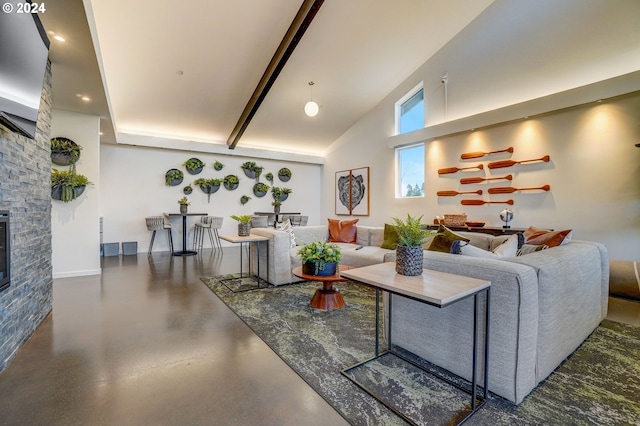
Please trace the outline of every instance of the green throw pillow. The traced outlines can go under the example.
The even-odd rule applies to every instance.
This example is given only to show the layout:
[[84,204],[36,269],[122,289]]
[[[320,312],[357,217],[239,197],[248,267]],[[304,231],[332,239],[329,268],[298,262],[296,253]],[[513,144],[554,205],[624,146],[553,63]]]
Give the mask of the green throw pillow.
[[385,224],[383,242],[380,247],[386,249],[395,250],[397,245],[399,241],[395,226],[389,224]]
[[469,239],[466,238],[455,233],[443,225],[440,225],[438,230],[436,234],[431,241],[429,245],[426,249],[430,251],[434,251],[447,253],[451,253],[451,247],[455,240],[459,240],[469,242]]

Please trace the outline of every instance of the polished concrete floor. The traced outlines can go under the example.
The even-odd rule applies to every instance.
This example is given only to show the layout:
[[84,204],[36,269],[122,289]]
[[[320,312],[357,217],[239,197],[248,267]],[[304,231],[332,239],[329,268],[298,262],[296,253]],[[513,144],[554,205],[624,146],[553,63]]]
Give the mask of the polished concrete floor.
[[342,425],[348,423],[292,370],[199,280],[199,276],[208,276],[239,271],[239,252],[238,248],[224,248],[224,256],[205,249],[201,255],[182,258],[160,253],[148,260],[146,255],[104,258],[102,276],[83,277],[54,280],[53,312],[23,347],[7,369],[0,374],[0,425]]
[[[233,272],[239,269],[239,249],[225,248],[223,256],[207,249],[197,256],[178,258],[164,253],[154,254],[150,260],[146,255],[104,258],[102,276],[55,279],[53,312],[20,351],[8,368],[0,374],[0,425],[325,425],[339,425],[347,423],[213,294],[198,278]],[[640,325],[640,303],[610,298],[609,319]]]

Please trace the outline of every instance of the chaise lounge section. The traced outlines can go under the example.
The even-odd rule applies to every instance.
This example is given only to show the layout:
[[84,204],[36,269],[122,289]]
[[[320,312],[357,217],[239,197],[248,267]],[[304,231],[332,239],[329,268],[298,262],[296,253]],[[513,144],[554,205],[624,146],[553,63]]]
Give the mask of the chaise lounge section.
[[[424,268],[492,281],[491,298],[489,390],[516,404],[521,403],[525,397],[572,353],[573,353],[607,315],[609,264],[606,248],[600,243],[573,240],[567,244],[518,257],[491,259],[425,251]],[[471,353],[473,300],[466,300],[443,309],[428,306],[400,296],[393,296],[392,301],[393,323],[393,343],[465,379],[471,379]],[[381,248],[384,227],[358,226],[356,244],[338,243],[343,251],[343,263],[355,266],[363,266],[395,260],[395,251]],[[269,237],[269,283],[279,285],[299,281],[290,271],[300,263],[287,232],[257,228],[254,233]],[[326,225],[295,228],[296,241],[300,246],[315,240],[326,240],[329,234]],[[485,234],[462,232],[474,246],[488,250],[498,237]],[[266,249],[259,253],[266,262]],[[480,310],[484,309],[485,300],[482,295]]]

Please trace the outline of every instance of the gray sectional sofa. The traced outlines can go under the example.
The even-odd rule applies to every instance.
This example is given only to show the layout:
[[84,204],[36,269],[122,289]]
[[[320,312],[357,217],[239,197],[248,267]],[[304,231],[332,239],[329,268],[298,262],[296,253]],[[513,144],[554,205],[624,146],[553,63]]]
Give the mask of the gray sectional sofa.
[[[568,356],[573,353],[606,316],[608,297],[609,263],[606,247],[596,242],[572,241],[567,244],[518,257],[499,259],[489,259],[426,251],[424,261],[425,268],[492,281],[491,301],[489,391],[518,404]],[[472,298],[442,309],[429,306],[395,295],[392,299],[393,325],[392,333],[395,344],[470,381],[471,376]],[[299,281],[290,271],[300,264],[296,248],[290,248],[289,233],[269,229],[253,229],[253,233],[269,237],[269,283],[277,285]],[[395,251],[380,248],[383,236],[383,227],[357,226],[357,244],[341,244],[344,264],[363,266],[395,260]],[[329,234],[326,226],[295,227],[296,242],[300,245],[316,240],[326,240]],[[475,246],[488,250],[500,237],[471,232],[462,234]],[[266,262],[266,247],[260,253],[262,262]],[[264,265],[260,273],[267,279]],[[256,247],[252,247],[255,262]],[[485,310],[483,296],[481,310]]]

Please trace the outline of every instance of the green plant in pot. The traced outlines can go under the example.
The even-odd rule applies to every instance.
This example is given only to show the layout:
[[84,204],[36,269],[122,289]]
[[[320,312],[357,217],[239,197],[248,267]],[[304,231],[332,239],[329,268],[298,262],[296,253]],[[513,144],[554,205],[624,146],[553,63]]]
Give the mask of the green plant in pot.
[[273,173],[270,172],[266,174],[265,177],[267,181],[272,182],[274,178]]
[[298,251],[298,255],[301,257],[303,273],[309,275],[329,276],[334,275],[338,272],[338,264],[342,257],[340,249],[336,244],[319,241],[315,241],[302,247]]
[[253,190],[254,195],[258,197],[263,197],[269,190],[269,186],[263,183],[259,182],[254,185]]
[[197,174],[201,172],[205,165],[206,164],[199,159],[197,158],[191,158],[186,161],[183,165],[187,170],[190,174]]
[[213,178],[209,179],[199,178],[193,183],[199,186],[202,191],[208,195],[208,203],[210,200],[210,195],[216,192],[220,187],[222,183],[222,179],[217,179]]
[[187,198],[188,197],[182,197],[182,198],[178,200],[178,202],[180,206],[180,213],[182,214],[186,214],[187,212],[188,207],[190,204],[190,203]]
[[223,180],[225,188],[228,190],[235,190],[238,186],[239,184],[239,180],[238,176],[234,175],[227,175]]
[[192,193],[193,189],[191,185],[188,185],[183,188],[183,193],[186,195],[188,195]]
[[286,200],[292,191],[291,189],[287,188],[275,187],[274,185],[271,190],[273,198],[278,201],[282,202]]
[[396,247],[396,272],[402,275],[413,276],[421,275],[423,270],[423,260],[424,256],[423,249],[423,245],[430,234],[430,232],[423,227],[421,221],[423,216],[417,217],[413,217],[408,213],[406,221],[395,217],[392,218],[398,238],[398,244]]
[[82,147],[71,140],[63,137],[50,139],[51,151],[51,159],[54,164],[65,166],[74,164],[78,161]]
[[282,168],[278,171],[278,175],[279,179],[283,182],[286,182],[290,180],[292,174],[291,173],[290,169],[286,168]]
[[282,204],[283,203],[277,200],[274,200],[272,203],[272,204],[274,207],[274,213],[278,214],[279,212],[280,214],[280,208]]
[[234,215],[229,216],[235,220],[239,222],[238,225],[238,236],[250,236],[250,224],[252,217],[251,215],[240,215],[242,216]]
[[241,204],[244,205],[252,198],[246,195],[242,195],[240,199]]
[[243,170],[246,176],[250,178],[258,178],[262,172],[263,168],[264,167],[258,166],[257,166],[255,162],[251,161],[247,161],[240,166]]
[[218,171],[222,170],[224,168],[224,164],[219,161],[216,160],[213,165],[214,169]]
[[183,172],[177,169],[172,169],[168,171],[167,171],[165,175],[165,182],[166,186],[173,186],[177,185],[181,183],[184,177],[184,176]]
[[52,198],[60,200],[64,202],[69,202],[73,200],[83,193],[87,185],[92,184],[86,176],[76,173],[73,169],[69,171],[63,170],[58,170],[54,168],[51,173],[51,190]]

